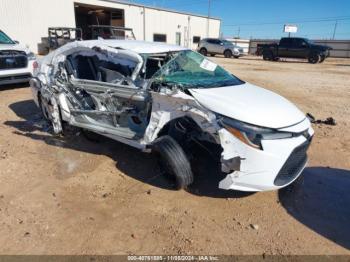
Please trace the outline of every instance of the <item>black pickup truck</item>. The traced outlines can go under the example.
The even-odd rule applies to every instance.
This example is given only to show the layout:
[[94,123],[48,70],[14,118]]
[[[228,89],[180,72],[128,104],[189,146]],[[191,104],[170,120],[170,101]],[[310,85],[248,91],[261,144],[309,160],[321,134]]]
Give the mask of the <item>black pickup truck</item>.
[[308,59],[309,63],[316,64],[314,63],[322,62],[329,56],[329,52],[332,48],[328,46],[324,45],[318,45],[309,40],[305,38],[287,37],[289,38],[281,38],[280,43],[266,44],[259,44],[257,48],[257,54],[260,55],[262,54],[264,60],[277,61],[280,57],[287,58],[297,58]]

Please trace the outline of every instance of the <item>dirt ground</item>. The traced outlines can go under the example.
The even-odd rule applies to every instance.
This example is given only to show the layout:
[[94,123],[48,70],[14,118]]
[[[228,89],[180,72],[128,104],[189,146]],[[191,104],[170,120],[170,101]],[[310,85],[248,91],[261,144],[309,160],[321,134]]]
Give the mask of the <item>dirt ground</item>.
[[314,65],[297,61],[266,62],[252,56],[239,59],[226,59],[218,57],[213,59],[242,79],[274,91],[286,97],[299,106],[305,113],[309,112],[319,119],[335,117],[337,126],[314,125],[315,135],[309,154],[310,159],[308,168],[304,172],[304,181],[290,190],[250,194],[218,190],[215,173],[208,160],[201,167],[200,181],[188,191],[174,191],[168,181],[161,176],[154,158],[122,144],[105,139],[95,143],[78,134],[59,139],[51,135],[32,100],[30,89],[23,85],[4,86],[0,90],[0,254],[260,254],[350,254],[350,68],[350,59],[328,59],[325,63]]

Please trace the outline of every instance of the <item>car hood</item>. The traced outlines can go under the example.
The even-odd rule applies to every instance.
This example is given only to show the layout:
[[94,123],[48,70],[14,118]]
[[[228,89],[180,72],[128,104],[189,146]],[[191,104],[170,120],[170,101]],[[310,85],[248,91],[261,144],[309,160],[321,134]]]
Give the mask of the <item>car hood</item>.
[[26,47],[20,44],[0,44],[0,51],[3,50],[10,50],[23,51],[27,53],[27,54],[29,53],[29,49]]
[[247,83],[241,85],[215,88],[197,89],[189,89],[190,92],[199,103],[206,108],[216,113],[244,122],[263,127],[274,128],[276,129],[291,126],[304,120],[305,116],[298,108],[286,99],[279,95],[270,91]]

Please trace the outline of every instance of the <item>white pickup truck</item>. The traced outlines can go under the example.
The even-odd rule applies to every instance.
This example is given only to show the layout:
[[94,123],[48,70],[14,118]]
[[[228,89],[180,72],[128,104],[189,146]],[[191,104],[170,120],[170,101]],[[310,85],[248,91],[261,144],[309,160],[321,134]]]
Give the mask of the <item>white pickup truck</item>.
[[33,71],[37,65],[36,58],[34,54],[26,47],[21,45],[16,41],[13,40],[2,31],[0,29],[0,85],[29,82],[29,81],[33,74]]

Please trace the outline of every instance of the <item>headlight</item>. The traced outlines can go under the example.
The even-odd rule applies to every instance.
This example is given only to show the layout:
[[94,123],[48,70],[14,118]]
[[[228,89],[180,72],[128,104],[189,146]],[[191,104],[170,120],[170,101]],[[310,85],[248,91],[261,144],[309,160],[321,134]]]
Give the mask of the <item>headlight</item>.
[[261,140],[270,140],[290,138],[294,136],[301,135],[288,132],[281,132],[274,129],[260,127],[249,124],[236,120],[219,115],[217,117],[219,125],[223,127],[233,135],[244,143],[254,148],[262,150]]
[[32,52],[28,53],[27,56],[28,60],[36,60],[36,57],[34,53]]

